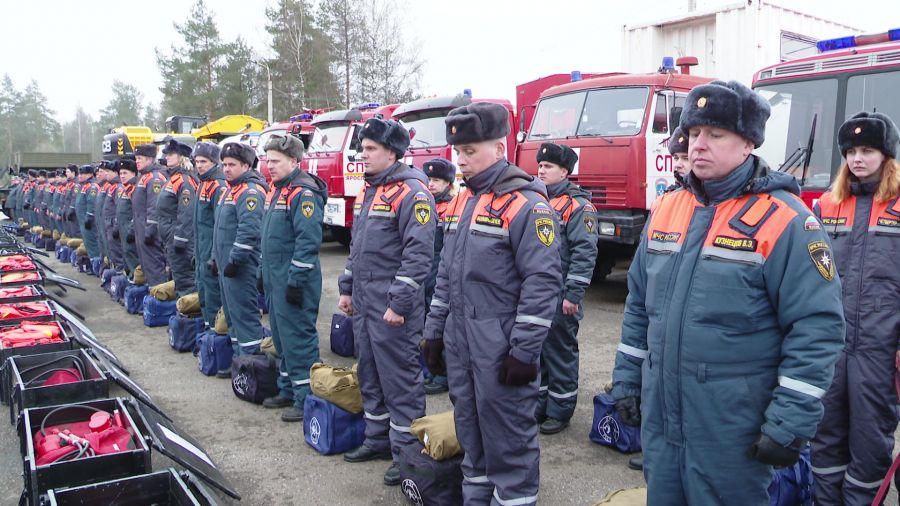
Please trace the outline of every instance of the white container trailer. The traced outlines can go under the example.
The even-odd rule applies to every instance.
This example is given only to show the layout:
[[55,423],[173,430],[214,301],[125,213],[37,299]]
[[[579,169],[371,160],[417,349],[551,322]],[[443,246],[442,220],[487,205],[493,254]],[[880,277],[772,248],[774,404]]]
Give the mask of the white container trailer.
[[734,79],[749,85],[756,70],[780,62],[816,54],[815,41],[826,38],[861,33],[859,29],[787,8],[762,0],[751,1],[700,11],[695,11],[679,17],[641,25],[623,27],[622,52],[622,65],[625,72],[647,72],[647,62],[661,62],[664,56],[697,56],[700,64],[691,70],[693,74],[729,80]]

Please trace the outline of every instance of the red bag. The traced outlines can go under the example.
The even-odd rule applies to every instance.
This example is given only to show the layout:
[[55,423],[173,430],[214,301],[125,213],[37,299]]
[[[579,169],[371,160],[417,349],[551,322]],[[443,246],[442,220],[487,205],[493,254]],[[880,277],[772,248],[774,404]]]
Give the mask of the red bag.
[[0,299],[21,298],[27,297],[31,297],[37,295],[37,293],[32,286],[23,286],[22,287],[4,288],[0,288]]
[[12,271],[35,270],[35,265],[31,259],[24,255],[13,255],[11,256],[6,256],[0,257],[0,271]]

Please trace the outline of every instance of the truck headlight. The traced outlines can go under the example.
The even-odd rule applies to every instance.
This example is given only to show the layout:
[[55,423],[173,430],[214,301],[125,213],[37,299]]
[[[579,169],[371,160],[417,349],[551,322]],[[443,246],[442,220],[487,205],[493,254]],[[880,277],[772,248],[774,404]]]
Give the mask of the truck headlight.
[[599,222],[599,233],[602,235],[615,236],[615,226],[613,223],[603,222]]

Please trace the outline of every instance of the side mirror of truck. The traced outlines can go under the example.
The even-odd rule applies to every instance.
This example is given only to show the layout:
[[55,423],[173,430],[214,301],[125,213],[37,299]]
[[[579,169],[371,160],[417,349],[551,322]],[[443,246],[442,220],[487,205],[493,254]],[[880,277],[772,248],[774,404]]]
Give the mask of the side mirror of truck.
[[680,117],[684,107],[676,106],[670,109],[669,120],[669,131],[670,133],[674,131],[674,128],[678,127],[680,123]]

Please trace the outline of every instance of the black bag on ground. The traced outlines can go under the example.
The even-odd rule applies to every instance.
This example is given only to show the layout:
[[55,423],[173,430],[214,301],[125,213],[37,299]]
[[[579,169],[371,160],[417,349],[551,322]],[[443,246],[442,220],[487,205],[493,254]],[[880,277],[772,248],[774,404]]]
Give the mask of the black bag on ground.
[[330,339],[331,351],[338,355],[345,357],[355,356],[355,341],[353,331],[352,317],[337,313],[332,316]]
[[463,454],[441,461],[436,461],[422,451],[425,447],[417,441],[400,448],[399,462],[401,481],[400,490],[410,504],[421,506],[454,506],[463,504],[462,491],[463,475],[461,469]]
[[257,404],[261,404],[265,398],[274,396],[278,394],[277,378],[279,374],[274,360],[264,355],[243,355],[232,358],[232,389],[238,398]]

